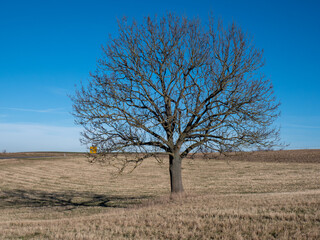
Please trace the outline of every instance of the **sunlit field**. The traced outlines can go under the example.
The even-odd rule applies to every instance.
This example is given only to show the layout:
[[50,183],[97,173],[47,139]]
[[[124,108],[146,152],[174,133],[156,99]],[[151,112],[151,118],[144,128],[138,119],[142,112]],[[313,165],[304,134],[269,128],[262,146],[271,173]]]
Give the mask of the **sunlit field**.
[[[41,157],[45,154],[38,153],[39,158],[30,158],[36,154],[29,154],[29,158],[21,158],[0,159],[0,239],[212,239],[320,239],[320,150],[302,150],[298,151],[279,151],[259,152],[206,160],[201,158],[187,159],[183,162],[183,180],[186,196],[180,199],[170,199],[169,172],[167,162],[161,165],[152,159],[148,159],[132,173],[127,175],[117,175],[113,168],[96,164],[89,164],[84,156],[77,154],[66,154],[62,153],[46,154],[54,157]],[[1,153],[0,158],[15,156]]]

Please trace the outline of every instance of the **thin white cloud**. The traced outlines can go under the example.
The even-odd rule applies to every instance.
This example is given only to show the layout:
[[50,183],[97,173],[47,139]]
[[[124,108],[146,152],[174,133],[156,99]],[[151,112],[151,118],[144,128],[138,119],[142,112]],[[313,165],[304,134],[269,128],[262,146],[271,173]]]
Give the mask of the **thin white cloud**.
[[8,123],[0,123],[0,151],[5,150],[8,152],[35,151],[85,151],[85,147],[80,144],[79,140],[82,129],[79,127],[72,127],[58,126],[35,124],[24,123],[20,124]]
[[63,96],[67,96],[68,90],[64,88],[53,87],[49,87],[48,90],[52,93],[56,95]]
[[13,108],[1,107],[1,109],[9,110],[14,111],[32,112],[39,113],[62,113],[64,109],[65,108],[55,108],[41,109],[37,109],[21,108]]

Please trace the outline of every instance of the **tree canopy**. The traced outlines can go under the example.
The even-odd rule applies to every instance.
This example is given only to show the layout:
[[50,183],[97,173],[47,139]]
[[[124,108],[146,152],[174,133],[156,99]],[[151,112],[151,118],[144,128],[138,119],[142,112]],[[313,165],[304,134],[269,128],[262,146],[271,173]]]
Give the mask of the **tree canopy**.
[[[84,127],[83,143],[97,146],[100,154],[95,155],[94,160],[103,161],[110,161],[118,166],[122,170],[129,164],[138,165],[143,159],[153,156],[163,160],[156,154],[163,151],[169,155],[172,192],[182,192],[181,160],[189,154],[199,152],[205,153],[247,150],[251,148],[270,148],[277,144],[279,135],[278,128],[273,125],[279,114],[279,103],[275,98],[271,81],[264,76],[262,69],[264,64],[263,51],[256,48],[251,38],[234,23],[227,27],[211,18],[207,24],[202,24],[200,20],[195,18],[191,19],[168,13],[165,17],[147,17],[140,25],[136,22],[131,23],[125,18],[119,21],[117,37],[111,37],[103,48],[103,56],[99,59],[96,71],[90,74],[89,84],[78,89],[73,99],[76,122]],[[120,156],[119,153],[131,153]]]

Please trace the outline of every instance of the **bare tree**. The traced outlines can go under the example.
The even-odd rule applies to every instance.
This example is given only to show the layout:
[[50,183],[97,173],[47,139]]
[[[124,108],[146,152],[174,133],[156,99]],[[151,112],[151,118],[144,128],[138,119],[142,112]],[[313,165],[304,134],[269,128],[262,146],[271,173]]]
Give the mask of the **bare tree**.
[[190,19],[169,14],[161,18],[146,18],[142,24],[134,22],[129,24],[126,18],[119,22],[119,32],[116,38],[110,37],[108,44],[103,47],[103,57],[99,60],[96,72],[91,74],[90,83],[78,90],[73,98],[76,122],[84,127],[82,142],[97,146],[100,154],[94,155],[92,161],[104,161],[114,163],[122,171],[124,167],[133,163],[135,168],[144,159],[152,156],[157,157],[159,152],[166,152],[169,157],[171,193],[183,193],[181,170],[182,159],[189,154],[198,152],[237,151],[251,148],[269,148],[276,144],[278,137],[278,129],[272,126],[279,113],[279,104],[275,98],[271,82],[265,78],[261,70],[264,63],[261,50],[256,49],[251,40],[240,28],[233,24],[225,28],[221,22],[215,23],[211,18],[206,26],[202,25],[199,19]]

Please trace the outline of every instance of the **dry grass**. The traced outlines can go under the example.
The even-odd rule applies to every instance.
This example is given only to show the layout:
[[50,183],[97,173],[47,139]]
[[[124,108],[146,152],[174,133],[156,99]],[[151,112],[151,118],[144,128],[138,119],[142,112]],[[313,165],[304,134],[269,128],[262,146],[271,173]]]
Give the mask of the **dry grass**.
[[188,160],[184,162],[183,169],[184,186],[188,194],[186,198],[169,200],[169,175],[167,165],[158,166],[152,159],[146,161],[130,175],[114,177],[109,168],[88,164],[83,157],[75,155],[38,159],[0,159],[0,239],[320,239],[320,150],[309,151],[286,151],[276,152],[264,152],[252,154],[246,157],[238,156],[207,161],[200,159]]

